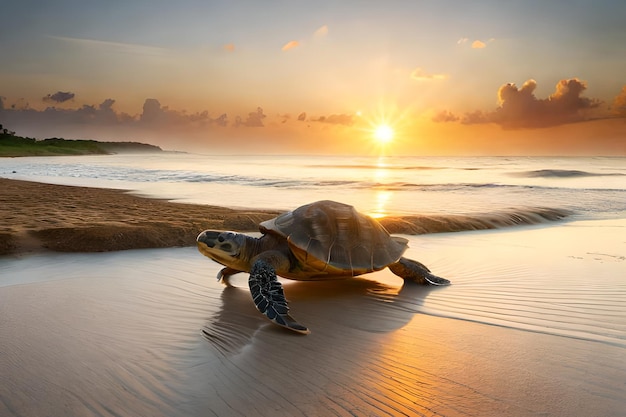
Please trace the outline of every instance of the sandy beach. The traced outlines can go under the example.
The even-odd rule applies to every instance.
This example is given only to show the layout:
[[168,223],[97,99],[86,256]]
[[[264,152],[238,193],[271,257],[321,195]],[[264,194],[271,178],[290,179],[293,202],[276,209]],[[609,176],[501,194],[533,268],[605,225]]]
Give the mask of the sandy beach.
[[[450,287],[436,289],[404,284],[387,270],[347,282],[283,282],[294,316],[313,331],[304,337],[273,326],[255,311],[243,274],[234,278],[235,288],[226,288],[214,279],[220,266],[201,256],[192,245],[197,231],[211,226],[254,231],[257,220],[273,216],[273,212],[177,204],[138,197],[118,191],[0,180],[4,256],[0,260],[0,416],[245,416],[349,416],[624,416],[626,379],[625,263],[624,219],[493,230],[411,236],[408,254],[454,282]],[[584,288],[570,285],[573,276],[589,277]]]
[[279,212],[263,210],[245,211],[213,206],[171,203],[164,200],[143,198],[123,191],[110,189],[56,185],[25,181],[19,181],[0,178],[0,254],[32,252],[47,250],[66,252],[97,252],[129,249],[186,246],[195,245],[195,238],[200,231],[209,228],[220,228],[246,231],[257,230],[259,221],[273,217]]
[[[62,252],[101,252],[131,249],[194,246],[197,233],[208,228],[241,231],[258,231],[258,223],[292,208],[274,209],[262,208],[234,209],[217,206],[175,203],[163,200],[138,196],[122,190],[49,184],[0,178],[0,255],[38,252],[48,250]],[[491,229],[511,225],[530,224],[561,219],[568,215],[567,211],[538,208],[525,216],[512,212],[487,213],[483,216],[447,216],[427,215],[398,217],[390,216],[380,219],[384,226],[392,233],[417,234],[454,231]]]

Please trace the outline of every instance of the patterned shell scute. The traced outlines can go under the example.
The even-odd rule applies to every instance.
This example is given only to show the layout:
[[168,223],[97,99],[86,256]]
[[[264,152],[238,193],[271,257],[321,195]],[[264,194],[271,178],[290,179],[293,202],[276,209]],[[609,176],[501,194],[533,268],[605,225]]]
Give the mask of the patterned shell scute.
[[274,219],[261,223],[261,230],[276,233],[286,238],[291,245],[305,253],[301,261],[307,264],[324,264],[346,272],[351,271],[360,273],[379,270],[398,260],[407,248],[407,240],[399,237],[392,237],[380,223],[370,217],[357,212],[352,206],[332,201],[318,201],[280,215]]

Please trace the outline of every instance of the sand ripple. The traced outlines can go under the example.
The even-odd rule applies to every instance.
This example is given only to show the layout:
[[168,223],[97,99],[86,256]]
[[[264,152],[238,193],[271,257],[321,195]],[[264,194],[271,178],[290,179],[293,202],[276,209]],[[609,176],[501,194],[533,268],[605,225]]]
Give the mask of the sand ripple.
[[[626,346],[626,283],[623,279],[626,268],[626,249],[620,238],[622,227],[595,229],[592,222],[581,222],[552,231],[545,229],[527,230],[523,234],[499,233],[486,238],[469,234],[450,239],[441,267],[451,271],[453,284],[448,291],[433,292],[418,310],[425,313],[520,329]],[[469,247],[474,255],[471,265],[466,262]]]

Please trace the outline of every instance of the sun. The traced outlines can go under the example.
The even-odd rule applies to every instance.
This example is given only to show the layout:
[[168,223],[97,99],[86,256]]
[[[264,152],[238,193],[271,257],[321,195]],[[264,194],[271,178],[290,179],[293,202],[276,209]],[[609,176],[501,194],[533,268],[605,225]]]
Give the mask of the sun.
[[392,127],[386,124],[382,124],[375,127],[374,132],[374,138],[381,144],[386,144],[392,141],[394,136],[394,131]]
[[376,108],[365,111],[359,110],[355,112],[355,126],[361,134],[359,136],[367,145],[367,149],[369,153],[376,153],[380,156],[398,150],[393,148],[404,146],[402,142],[406,140],[409,107],[402,112],[393,102],[387,103],[381,100]]

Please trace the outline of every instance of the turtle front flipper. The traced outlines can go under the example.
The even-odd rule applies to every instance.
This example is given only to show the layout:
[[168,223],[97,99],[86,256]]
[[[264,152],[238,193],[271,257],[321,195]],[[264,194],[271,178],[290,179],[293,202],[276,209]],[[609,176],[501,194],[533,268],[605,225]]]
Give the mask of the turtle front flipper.
[[217,277],[217,281],[223,283],[228,287],[232,286],[229,280],[232,275],[242,272],[242,271],[228,267],[224,267],[218,272]]
[[425,285],[435,285],[439,286],[446,285],[450,285],[450,281],[432,274],[428,268],[419,262],[406,258],[402,257],[395,263],[388,266],[393,273],[407,280],[410,280],[417,283]]
[[250,271],[249,286],[254,302],[258,310],[276,324],[302,334],[309,334],[310,332],[308,328],[298,323],[288,314],[289,310],[281,283],[278,281],[274,267],[268,262],[262,259],[255,261]]

